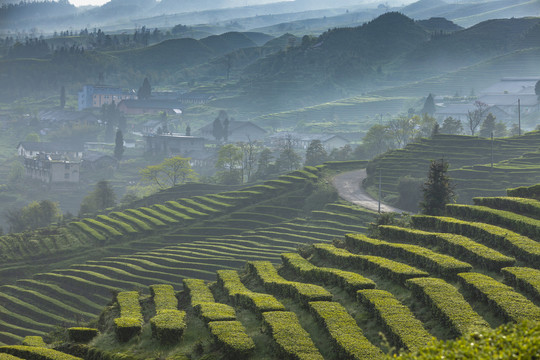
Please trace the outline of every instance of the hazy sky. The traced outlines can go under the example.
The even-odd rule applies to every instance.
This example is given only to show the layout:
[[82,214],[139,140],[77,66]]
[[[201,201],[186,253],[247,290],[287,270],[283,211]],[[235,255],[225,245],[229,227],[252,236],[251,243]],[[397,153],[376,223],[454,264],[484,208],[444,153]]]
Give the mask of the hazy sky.
[[76,6],[95,5],[102,5],[110,0],[70,0],[70,3]]

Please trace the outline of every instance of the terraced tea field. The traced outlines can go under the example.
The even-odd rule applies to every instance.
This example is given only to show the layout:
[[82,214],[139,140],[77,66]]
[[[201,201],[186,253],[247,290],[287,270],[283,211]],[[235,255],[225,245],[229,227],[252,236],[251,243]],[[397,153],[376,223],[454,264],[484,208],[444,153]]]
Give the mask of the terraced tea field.
[[404,149],[393,150],[371,161],[367,168],[368,177],[366,182],[367,186],[378,185],[380,170],[383,196],[396,200],[398,196],[398,188],[399,178],[407,175],[414,178],[425,179],[431,160],[443,159],[449,163],[449,175],[456,187],[459,203],[470,203],[473,196],[497,196],[504,195],[506,188],[536,184],[540,181],[540,131],[534,131],[519,137],[494,139],[493,144],[493,155],[494,165],[491,169],[491,154],[492,144],[490,139],[469,136],[447,135],[437,135],[430,139],[423,139],[419,142],[407,145]]
[[[95,261],[20,281],[17,285],[1,287],[3,299],[27,299],[24,312],[4,307],[2,315],[10,315],[9,321],[3,320],[3,342],[21,342],[26,335],[43,335],[46,326],[62,319],[61,310],[67,312],[76,307],[76,292],[61,287],[73,279],[84,279],[84,293],[81,298],[86,304],[81,313],[96,314],[100,303],[106,302],[111,288],[123,289],[94,325],[99,331],[75,328],[69,332],[93,339],[88,348],[78,348],[76,355],[84,356],[85,352],[106,356],[111,349],[140,358],[150,358],[158,346],[162,358],[199,358],[205,356],[216,358],[281,359],[377,359],[396,349],[417,350],[429,344],[432,338],[449,339],[498,326],[505,323],[526,320],[540,321],[540,185],[508,191],[512,196],[474,198],[475,205],[448,205],[446,217],[414,215],[411,229],[389,225],[379,226],[377,238],[364,235],[362,225],[372,214],[344,204],[328,204],[324,210],[313,211],[310,219],[279,220],[295,215],[291,208],[262,202],[243,212],[252,214],[247,221],[266,222],[266,226],[234,234],[229,220],[241,218],[233,216],[221,219],[225,234],[217,234],[219,227],[201,226],[191,235],[187,229],[167,235],[167,240],[178,244],[155,250]],[[44,351],[41,345],[33,348],[17,346],[0,347],[0,351],[23,357],[26,352]],[[204,255],[213,257],[215,268],[197,268],[196,262]],[[62,291],[62,304],[53,301],[61,295],[47,296],[47,289]],[[62,282],[54,283],[53,276],[62,277]],[[31,301],[39,302],[39,307],[31,308]],[[191,273],[180,265],[187,262]],[[298,244],[313,244],[298,248]]]

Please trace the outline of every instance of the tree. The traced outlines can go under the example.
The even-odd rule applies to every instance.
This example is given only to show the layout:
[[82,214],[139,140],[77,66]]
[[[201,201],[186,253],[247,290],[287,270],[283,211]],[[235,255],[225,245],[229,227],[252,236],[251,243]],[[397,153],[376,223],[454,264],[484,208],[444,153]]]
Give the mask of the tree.
[[40,142],[40,138],[39,134],[38,134],[34,132],[27,134],[25,138],[25,141],[34,142]]
[[248,135],[248,141],[246,142],[239,143],[240,148],[242,149],[243,155],[243,164],[242,168],[243,170],[242,179],[245,175],[247,178],[247,182],[251,181],[257,161],[257,156],[260,150],[260,143],[257,141],[251,141]]
[[278,158],[276,162],[277,168],[278,166],[279,171],[292,171],[296,169],[301,166],[301,158],[299,154],[294,151],[292,135],[288,135],[285,142],[283,149],[280,153]]
[[221,147],[218,152],[218,159],[215,166],[222,171],[218,174],[221,179],[221,182],[225,184],[237,184],[242,182],[242,178],[243,154],[241,147],[234,144],[226,144]]
[[93,191],[85,197],[83,199],[79,212],[79,216],[86,214],[90,214],[114,206],[116,202],[116,196],[109,182],[105,180],[100,180],[96,185]]
[[402,115],[394,119],[393,119],[388,123],[389,133],[394,141],[395,145],[399,148],[401,148],[411,142],[414,137],[415,133],[415,128],[418,122],[419,118],[415,117],[410,118],[407,116]]
[[474,104],[475,108],[471,111],[469,110],[467,115],[468,121],[468,125],[472,136],[474,136],[477,128],[483,121],[485,117],[485,112],[487,111],[488,105],[477,100]]
[[490,112],[486,117],[482,124],[479,134],[481,137],[485,137],[487,138],[491,137],[491,134],[494,133],[496,125],[495,118],[495,116]]
[[430,93],[426,99],[423,107],[422,110],[421,114],[427,114],[432,116],[435,112],[436,111],[436,107],[434,101],[433,95]]
[[191,129],[189,125],[187,125],[186,130],[186,136],[191,136]]
[[122,156],[124,152],[124,141],[122,132],[119,128],[116,133],[115,141],[114,156],[117,160],[121,160]]
[[144,78],[142,86],[138,89],[137,95],[138,99],[149,99],[151,96],[151,86],[147,77]]
[[38,201],[40,202],[35,201],[20,209],[11,209],[6,212],[5,216],[10,228],[10,232],[20,232],[25,230],[34,229],[47,226],[59,219],[60,219],[61,215],[60,209],[58,203],[47,200]]
[[139,172],[144,182],[151,183],[156,185],[163,189],[187,182],[188,181],[196,181],[199,175],[191,168],[190,159],[179,156],[175,156],[164,160],[163,162],[157,165],[152,165],[142,169]]
[[218,116],[214,121],[213,123],[212,134],[218,142],[223,138],[223,126]]
[[257,163],[257,167],[256,178],[259,179],[264,179],[268,177],[272,172],[274,166],[272,164],[272,157],[273,159],[272,153],[270,149],[265,147],[260,153],[258,159]]
[[65,88],[64,86],[61,86],[60,95],[60,107],[62,110],[65,106],[66,99]]
[[328,155],[325,149],[320,140],[312,140],[309,144],[306,153],[305,166],[313,166],[321,164],[327,160]]
[[455,119],[451,117],[447,117],[443,122],[443,123],[440,129],[440,133],[445,134],[461,134],[463,131],[463,127],[461,121],[457,119]]
[[540,80],[536,82],[535,87],[535,93],[540,99]]
[[376,124],[371,126],[362,140],[367,154],[366,154],[368,158],[376,156],[383,153],[392,148],[392,141],[390,133],[388,126]]
[[497,122],[495,125],[494,134],[495,137],[504,137],[508,136],[508,131],[505,123],[501,122]]
[[445,210],[445,205],[455,200],[454,186],[451,182],[449,176],[447,175],[448,163],[442,159],[440,160],[433,160],[430,165],[427,181],[422,185],[423,200],[420,204],[421,211],[425,214],[439,216],[444,214]]

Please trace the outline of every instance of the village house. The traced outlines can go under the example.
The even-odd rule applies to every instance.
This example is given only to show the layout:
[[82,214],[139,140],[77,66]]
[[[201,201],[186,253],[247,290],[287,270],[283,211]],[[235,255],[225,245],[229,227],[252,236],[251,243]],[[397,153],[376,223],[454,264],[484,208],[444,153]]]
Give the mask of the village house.
[[155,134],[145,135],[144,137],[146,141],[146,152],[153,154],[162,154],[167,156],[197,157],[205,153],[205,146],[206,140],[201,137],[189,136],[181,135],[177,133],[168,133],[166,134]]
[[177,100],[157,99],[149,99],[145,100],[122,100],[118,105],[118,110],[123,113],[127,115],[159,114],[163,112],[169,115],[178,115],[182,114],[183,105]]
[[71,161],[66,159],[60,155],[54,155],[41,153],[33,158],[24,158],[24,165],[27,177],[41,181],[48,184],[55,183],[79,183],[80,161]]
[[103,85],[84,85],[82,91],[78,91],[78,107],[79,111],[89,108],[99,108],[106,104],[110,104],[114,101],[117,105],[121,100],[134,99],[138,98],[134,90],[123,90],[118,87]]
[[23,141],[18,144],[17,149],[19,156],[26,158],[33,158],[41,153],[50,155],[61,156],[70,160],[78,160],[82,159],[84,149],[82,145],[62,143],[42,142],[37,142]]
[[89,152],[85,152],[84,156],[81,162],[81,170],[98,170],[111,167],[115,169],[118,165],[118,160],[112,156],[103,153],[90,151]]
[[59,127],[77,125],[84,125],[88,126],[93,125],[97,125],[99,121],[97,117],[90,112],[84,111],[76,111],[68,110],[54,109],[52,110],[45,110],[38,113],[38,120],[46,127]]
[[[228,128],[228,133],[227,142],[245,142],[252,141],[261,140],[267,135],[267,131],[249,121],[242,121],[230,120]],[[205,138],[210,140],[214,140],[215,138],[213,134],[213,122],[199,129],[197,132],[201,136]]]
[[281,148],[289,141],[291,141],[293,148],[300,150],[306,150],[311,142],[314,140],[320,140],[326,151],[330,152],[334,149],[341,148],[350,143],[349,141],[340,135],[332,134],[302,134],[286,132],[280,132],[267,137],[267,145],[274,148]]

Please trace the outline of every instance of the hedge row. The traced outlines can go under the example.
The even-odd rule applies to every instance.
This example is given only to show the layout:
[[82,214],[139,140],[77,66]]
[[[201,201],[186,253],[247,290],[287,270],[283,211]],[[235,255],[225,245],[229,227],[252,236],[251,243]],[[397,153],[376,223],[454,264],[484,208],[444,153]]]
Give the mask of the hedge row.
[[513,285],[526,291],[538,299],[540,299],[540,271],[538,270],[525,267],[508,267],[501,270],[501,271],[506,281],[510,282]]
[[13,346],[0,346],[0,353],[4,353],[18,357],[22,359],[31,360],[82,360],[81,358],[77,357],[64,353],[51,349],[46,348],[29,346],[19,345],[15,345]]
[[400,258],[405,259],[412,263],[420,265],[429,270],[444,276],[450,277],[454,276],[458,273],[468,271],[473,268],[470,264],[460,261],[450,256],[437,253],[421,246],[406,244],[393,243],[371,238],[361,234],[347,234],[345,240],[348,247],[359,249],[363,252],[367,252],[376,255],[394,258]]
[[177,220],[158,211],[154,209],[146,207],[137,208],[138,211],[151,217],[159,220],[163,222],[164,223],[173,224],[178,223],[178,220]]
[[271,295],[262,293],[258,293],[251,291],[245,287],[241,281],[237,271],[233,270],[217,270],[217,283],[229,297],[232,303],[238,306],[249,308],[260,314],[269,311],[280,311],[285,310],[284,305]]
[[152,209],[154,209],[158,212],[160,213],[176,219],[185,221],[188,220],[192,220],[194,219],[190,216],[178,211],[172,209],[161,204],[154,204],[156,205],[152,205]]
[[166,226],[166,224],[160,220],[153,217],[147,215],[136,209],[125,209],[124,212],[143,221],[144,221],[149,224],[153,227],[159,227]]
[[329,244],[314,244],[314,248],[319,256],[327,259],[333,263],[340,266],[350,266],[365,270],[372,271],[380,275],[394,280],[403,284],[406,279],[416,277],[429,276],[427,272],[417,269],[411,266],[381,257],[375,256],[362,255],[354,254],[344,249],[338,248]]
[[130,225],[124,222],[110,217],[105,215],[97,215],[97,220],[108,225],[115,227],[120,231],[125,234],[132,234],[137,233],[137,230],[136,230]]
[[312,264],[297,253],[283,253],[281,256],[283,264],[291,269],[299,275],[309,281],[322,281],[328,283],[336,284],[347,291],[354,293],[358,290],[362,289],[375,288],[375,283],[371,280],[360,275],[360,274],[333,268],[319,267]]
[[136,291],[126,291],[118,293],[117,300],[120,310],[120,317],[115,319],[114,320],[116,334],[120,342],[125,342],[141,332],[143,321],[143,317],[141,311],[141,307],[139,303],[139,293]]
[[473,200],[475,205],[486,206],[492,208],[520,213],[530,217],[540,218],[540,202],[539,200],[516,197],[474,197]]
[[85,223],[80,221],[76,221],[69,223],[69,226],[75,227],[78,230],[82,231],[85,235],[89,236],[95,240],[101,241],[105,241],[106,237],[94,229],[89,226]]
[[354,319],[340,303],[320,301],[322,302],[310,302],[309,304],[312,312],[331,337],[338,359],[374,359],[383,358],[383,354],[381,350],[370,342],[364,335]]
[[484,223],[464,221],[449,217],[438,217],[422,215],[416,215],[412,217],[412,221],[415,227],[431,229],[438,231],[460,234],[483,242],[490,246],[498,248],[508,251],[517,257],[524,260],[529,266],[540,267],[540,243],[529,238],[506,229]]
[[41,336],[27,336],[23,339],[22,344],[22,345],[26,346],[41,347],[47,347],[47,344],[46,344]]
[[429,278],[417,278],[407,280],[406,284],[412,291],[415,296],[423,300],[431,309],[435,316],[439,319],[454,332],[456,336],[462,336],[469,333],[489,328],[488,323],[480,316],[476,313],[455,287],[447,283],[443,279]]
[[448,252],[457,257],[463,257],[467,260],[486,268],[494,270],[498,270],[503,267],[513,265],[516,259],[504,255],[484,245],[478,243],[464,236],[447,233],[438,233],[387,225],[381,225],[378,228],[383,237],[391,240],[402,241],[409,243],[419,243],[423,245],[434,246]]
[[476,219],[480,221],[507,228],[511,230],[530,237],[534,239],[540,240],[540,220],[531,218],[508,211],[493,209],[488,207],[482,206],[455,204],[448,204],[446,207],[446,213],[451,216],[468,219]]
[[357,291],[357,297],[360,302],[376,314],[377,319],[382,325],[391,342],[398,348],[404,348],[408,350],[415,350],[424,346],[430,342],[431,336],[425,329],[420,321],[414,317],[411,311],[389,292],[383,290],[369,289]]
[[94,338],[99,335],[99,333],[98,329],[94,328],[78,327],[70,327],[72,328],[68,328],[68,336],[70,340],[70,341],[75,342],[82,343],[86,343],[90,341]]
[[220,303],[216,303],[209,287],[205,284],[204,280],[194,279],[183,279],[184,288],[191,299],[191,304],[196,314],[206,322],[215,321],[223,321],[236,320],[236,314],[234,308],[228,305]]
[[123,234],[111,226],[108,225],[94,219],[86,218],[81,221],[87,224],[91,227],[105,234],[106,236],[114,238],[120,237]]
[[121,221],[124,221],[129,224],[138,228],[139,230],[144,231],[149,231],[153,229],[148,224],[141,220],[122,212],[112,212],[108,214],[110,218],[115,218]]
[[488,302],[489,305],[494,307],[497,311],[509,321],[531,320],[536,321],[540,320],[540,308],[535,305],[522,295],[516,292],[510,287],[495,280],[489,276],[478,273],[463,273],[458,275],[461,279],[462,283],[468,290],[472,292],[480,299]]
[[540,184],[537,184],[532,186],[526,187],[520,187],[511,189],[507,189],[507,194],[508,196],[525,198],[540,200]]
[[311,339],[309,335],[301,326],[295,313],[284,311],[278,311],[274,312],[267,312],[263,313],[263,331],[269,333],[273,338],[277,346],[280,359],[309,360],[323,360],[322,356]]
[[23,360],[22,358],[11,355],[4,353],[0,353],[0,360]]
[[208,324],[210,332],[216,341],[222,348],[220,351],[227,359],[239,359],[248,357],[255,349],[255,345],[253,341],[246,333],[244,326],[238,321],[213,321]]
[[283,278],[279,275],[273,265],[268,261],[249,261],[246,266],[249,273],[257,277],[263,284],[267,291],[276,293],[282,296],[295,297],[299,299],[305,306],[310,301],[329,301],[332,299],[332,295],[328,291],[321,287],[316,285],[290,281]]
[[190,216],[195,217],[199,217],[208,216],[208,214],[204,212],[194,209],[194,207],[204,211],[214,213],[219,211],[206,205],[197,202],[189,198],[184,199],[180,199],[177,201],[168,201],[163,204],[168,207],[175,210],[180,212],[184,212]]
[[170,285],[162,284],[160,285],[150,285],[150,291],[155,305],[156,315],[150,321],[152,333],[152,336],[158,339],[161,343],[168,344],[173,344],[179,341],[182,337],[186,324],[185,318],[186,313],[177,309],[178,305],[178,301],[175,295],[174,288]]

